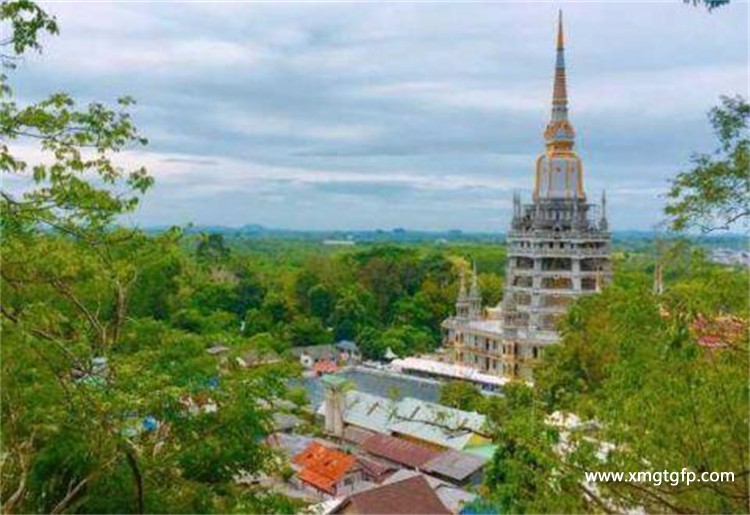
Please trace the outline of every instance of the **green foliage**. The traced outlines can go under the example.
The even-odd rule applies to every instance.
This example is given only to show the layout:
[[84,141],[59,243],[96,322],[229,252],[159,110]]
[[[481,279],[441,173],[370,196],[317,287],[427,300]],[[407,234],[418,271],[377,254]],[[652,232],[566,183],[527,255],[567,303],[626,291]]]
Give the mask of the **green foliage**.
[[0,21],[4,34],[12,34],[11,38],[3,42],[3,46],[11,46],[12,54],[2,53],[2,66],[11,68],[15,65],[14,60],[18,58],[28,50],[33,50],[41,52],[42,48],[38,40],[41,33],[57,34],[59,30],[55,18],[50,16],[38,6],[29,0],[5,1],[0,6]]
[[[598,511],[611,506],[623,511],[639,506],[650,512],[747,512],[750,501],[748,497],[748,392],[747,369],[749,358],[747,327],[726,341],[728,347],[710,350],[698,345],[694,324],[698,314],[708,319],[731,315],[746,317],[748,273],[708,264],[698,253],[675,254],[676,267],[665,261],[669,277],[664,295],[657,297],[651,292],[650,275],[642,268],[619,264],[614,283],[598,295],[580,299],[569,311],[562,325],[563,344],[547,349],[535,373],[535,387],[506,388],[505,397],[484,408],[497,430],[497,440],[501,446],[485,485],[502,512],[565,512]],[[679,471],[686,467],[694,471],[734,471],[735,483],[676,485],[637,483],[597,483],[597,490],[584,491],[583,471]],[[562,454],[555,444],[559,439],[552,427],[542,422],[553,411],[573,412],[584,420],[596,420],[596,426],[565,435],[571,450]],[[614,446],[604,459],[597,455],[604,442]]]
[[673,181],[668,196],[670,201],[664,212],[670,217],[672,229],[679,230],[698,228],[705,232],[717,229],[730,229],[750,215],[748,204],[750,197],[750,177],[747,172],[750,167],[750,139],[748,135],[748,121],[750,117],[750,104],[741,96],[721,98],[721,106],[713,108],[708,116],[719,141],[719,148],[712,154],[700,154],[693,157],[694,169],[679,173]]
[[[209,333],[237,330],[237,305],[241,313],[254,302],[246,276],[236,277],[193,262],[180,249],[181,231],[171,230],[155,236],[117,225],[120,216],[133,210],[153,181],[143,168],[123,169],[111,157],[120,150],[145,144],[127,112],[133,100],[123,97],[114,109],[95,102],[81,109],[70,96],[61,92],[34,104],[18,106],[3,76],[0,91],[0,164],[3,174],[13,174],[24,186],[18,194],[4,188],[0,193],[2,318],[2,440],[3,479],[0,485],[2,512],[221,512],[259,496],[237,491],[233,476],[241,471],[251,474],[274,471],[277,462],[261,441],[270,428],[268,412],[261,402],[282,396],[289,368],[245,371],[206,353]],[[33,3],[23,0],[1,4],[2,27],[11,29],[7,44],[15,54],[2,59],[8,69],[24,49],[39,49],[38,33],[58,31],[55,22]],[[36,146],[44,158],[31,165],[13,155],[8,142]],[[186,399],[217,408],[215,412],[186,408]],[[180,330],[180,326],[201,334],[195,336]]]
[[722,6],[729,4],[730,0],[683,0],[683,2],[687,4],[691,4],[695,6],[702,5],[706,7],[709,12]]
[[288,334],[287,339],[292,346],[300,346],[319,345],[332,343],[332,334],[322,324],[318,318],[298,316],[286,326]]
[[309,400],[306,388],[300,387],[296,387],[292,388],[289,388],[285,397],[292,402],[298,407],[303,407],[309,404]]
[[226,246],[223,235],[219,233],[201,234],[196,249],[196,256],[199,262],[206,264],[214,264],[226,261],[230,254],[230,249]]
[[439,402],[444,405],[467,411],[479,411],[482,407],[484,398],[480,391],[473,385],[464,381],[450,381],[442,384],[440,388],[440,395]]

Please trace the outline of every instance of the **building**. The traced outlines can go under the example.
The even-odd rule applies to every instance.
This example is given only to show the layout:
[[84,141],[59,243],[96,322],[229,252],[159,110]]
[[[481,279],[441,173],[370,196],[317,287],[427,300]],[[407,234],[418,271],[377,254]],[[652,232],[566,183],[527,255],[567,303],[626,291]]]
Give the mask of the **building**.
[[[345,428],[350,426],[376,433],[395,436],[433,448],[441,450],[447,449],[466,450],[472,447],[483,446],[491,443],[485,417],[478,413],[464,411],[408,397],[398,400],[389,399],[354,390],[345,391],[341,385],[327,383],[325,400],[318,411],[325,419],[325,429],[327,433],[340,438],[344,437]],[[333,378],[338,376],[325,376]]]
[[331,363],[335,365],[338,363],[345,365],[355,365],[361,361],[361,354],[355,343],[347,340],[343,340],[335,344],[327,344],[311,346],[302,346],[291,348],[292,355],[299,360],[301,365],[307,369],[312,369],[316,363]]
[[483,469],[488,461],[476,455],[457,451],[451,449],[443,452],[422,465],[421,470],[435,477],[455,485],[464,486],[477,486],[481,484],[483,477]]
[[536,161],[535,182],[531,204],[522,204],[519,196],[514,194],[512,223],[507,236],[507,268],[502,304],[485,312],[482,306],[475,267],[472,276],[471,287],[468,293],[462,276],[455,316],[444,322],[445,344],[453,348],[456,363],[501,376],[531,378],[531,363],[540,357],[546,347],[559,341],[555,323],[578,296],[596,292],[611,279],[611,239],[606,214],[606,199],[603,192],[600,206],[589,202],[585,193],[582,161],[574,149],[575,132],[569,119],[562,19],[560,14],[558,31],[551,118],[544,132],[545,150]]
[[415,475],[405,479],[352,494],[342,500],[330,513],[341,514],[434,514],[444,514],[448,515],[452,513],[445,505],[426,479],[420,475]]
[[379,458],[384,459],[393,464],[412,469],[420,469],[440,456],[442,452],[408,440],[388,435],[375,433],[362,442],[361,448],[370,454]]
[[292,458],[292,463],[297,469],[297,475],[300,481],[311,486],[323,494],[334,496],[350,491],[359,483],[365,480],[362,467],[358,465],[358,461],[356,456],[312,442],[303,451]]
[[393,369],[407,374],[431,379],[465,381],[486,392],[500,392],[509,379],[481,372],[474,367],[415,357],[407,357],[403,359],[396,359],[390,364]]

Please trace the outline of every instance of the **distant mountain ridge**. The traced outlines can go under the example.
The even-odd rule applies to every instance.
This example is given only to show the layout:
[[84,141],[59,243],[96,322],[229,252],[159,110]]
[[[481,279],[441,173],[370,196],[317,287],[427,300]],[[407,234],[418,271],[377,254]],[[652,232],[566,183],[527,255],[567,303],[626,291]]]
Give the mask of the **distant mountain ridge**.
[[[443,230],[415,230],[406,228],[349,230],[314,230],[271,228],[258,224],[249,224],[239,227],[217,225],[190,225],[184,228],[186,234],[219,233],[229,237],[267,238],[313,240],[351,240],[362,243],[373,242],[414,242],[443,240],[447,242],[502,242],[505,238],[505,232],[465,231],[459,229]],[[741,233],[713,233],[708,235],[684,235],[696,243],[710,247],[723,247],[739,249],[747,249],[747,236]],[[639,241],[647,241],[659,238],[675,238],[676,236],[648,230],[614,230],[613,235],[614,242]],[[168,226],[151,226],[144,229],[150,233],[157,233],[166,230]]]

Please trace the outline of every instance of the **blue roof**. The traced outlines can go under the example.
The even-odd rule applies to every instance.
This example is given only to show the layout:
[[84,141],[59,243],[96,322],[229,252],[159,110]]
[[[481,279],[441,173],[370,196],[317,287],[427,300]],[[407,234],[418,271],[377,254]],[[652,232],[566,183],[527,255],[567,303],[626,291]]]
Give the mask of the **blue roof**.
[[351,352],[354,351],[358,351],[358,348],[355,342],[347,340],[342,340],[335,344],[340,349]]

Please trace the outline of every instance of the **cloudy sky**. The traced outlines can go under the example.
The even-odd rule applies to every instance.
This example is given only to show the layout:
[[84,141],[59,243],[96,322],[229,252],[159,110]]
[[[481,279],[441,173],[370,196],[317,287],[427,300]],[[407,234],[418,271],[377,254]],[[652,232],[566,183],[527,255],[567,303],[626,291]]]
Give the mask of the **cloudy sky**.
[[721,95],[748,91],[748,2],[736,2],[711,14],[676,0],[644,2],[354,3],[43,3],[58,19],[62,34],[45,40],[45,54],[28,58],[11,78],[20,102],[37,101],[52,91],[65,90],[81,100],[111,101],[124,93],[137,98],[134,119],[150,141],[147,149],[125,153],[127,162],[147,165],[157,182],[133,220],[143,225],[196,223],[237,226],[256,223],[273,227],[323,229],[411,228],[503,231],[509,220],[512,191],[530,195],[534,159],[542,148],[541,133],[549,115],[557,9],[564,8],[571,118],[578,132],[577,147],[584,161],[586,191],[596,200],[605,187],[614,229],[649,229],[662,220],[660,211],[668,178],[687,165],[691,152],[712,150],[714,141],[705,114]]

